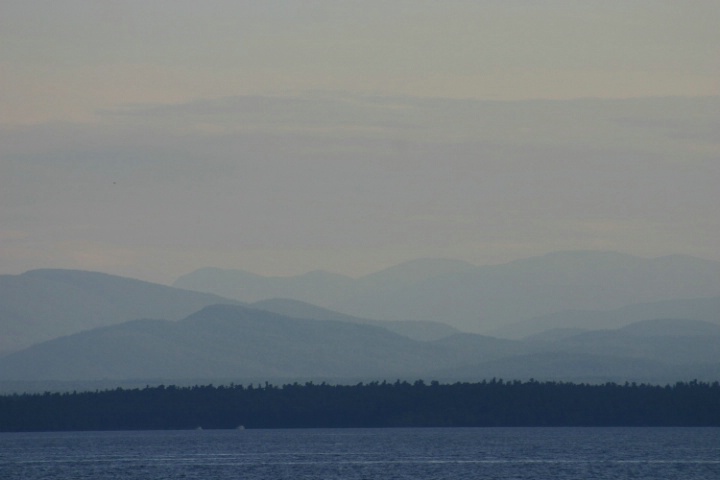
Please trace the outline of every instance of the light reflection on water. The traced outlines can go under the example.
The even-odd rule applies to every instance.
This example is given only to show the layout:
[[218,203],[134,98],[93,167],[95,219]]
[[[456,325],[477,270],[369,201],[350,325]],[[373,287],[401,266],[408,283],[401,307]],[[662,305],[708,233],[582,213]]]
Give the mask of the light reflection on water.
[[0,434],[0,477],[4,479],[168,479],[172,478],[253,479],[370,479],[374,478],[453,479],[474,478],[517,479],[607,479],[628,478],[651,479],[720,479],[720,428],[448,428],[444,429],[397,429],[186,431],[15,433]]

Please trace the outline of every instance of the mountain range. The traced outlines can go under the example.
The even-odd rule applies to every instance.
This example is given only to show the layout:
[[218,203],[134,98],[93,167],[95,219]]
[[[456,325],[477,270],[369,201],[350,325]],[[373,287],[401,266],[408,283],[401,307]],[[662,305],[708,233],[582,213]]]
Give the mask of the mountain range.
[[493,333],[509,325],[569,310],[611,310],[634,304],[689,298],[714,297],[720,295],[720,263],[687,256],[676,255],[649,259],[615,252],[574,251],[559,252],[498,265],[476,266],[461,261],[429,259],[412,261],[356,279],[322,272],[316,272],[293,277],[264,277],[237,270],[201,269],[178,278],[174,286],[193,290],[213,293],[245,302],[251,302],[273,298],[288,298],[303,301],[354,316],[382,320],[421,320],[445,323],[460,330],[479,333]]
[[639,321],[653,319],[674,318],[691,319],[717,323],[720,322],[720,296],[686,299],[677,299],[629,305],[620,308],[608,310],[567,310],[534,318],[495,329],[491,334],[506,338],[521,338],[541,334],[560,334],[575,331],[618,328]]
[[[0,382],[109,382],[252,381],[296,381],[301,380],[356,381],[399,378],[477,381],[485,378],[671,382],[693,378],[712,380],[720,379],[720,302],[717,264],[688,257],[645,259],[612,253],[564,252],[491,267],[476,267],[463,262],[436,260],[410,262],[359,279],[315,273],[297,277],[278,278],[243,275],[239,285],[234,271],[224,271],[225,281],[213,277],[215,270],[201,270],[207,281],[214,278],[233,298],[187,289],[195,271],[173,287],[99,273],[68,270],[37,270],[18,275],[0,275]],[[335,310],[292,297],[320,298],[324,282],[330,282],[324,303],[360,304],[363,297],[370,303],[366,311],[382,311],[380,298],[413,298],[428,310],[417,320],[400,320],[393,315],[368,317]],[[447,285],[457,286],[466,278],[468,285],[443,292],[464,308],[482,306],[471,318],[495,318],[472,331],[463,331],[459,326],[470,321],[449,324],[437,321],[460,317],[449,300],[433,304]],[[408,305],[405,312],[420,312],[420,306]],[[599,309],[600,298],[614,299]],[[660,300],[632,303],[636,298]]]
[[178,320],[208,305],[239,302],[211,294],[185,290],[148,282],[101,273],[72,270],[48,269],[30,271],[20,275],[0,275],[0,354],[20,349],[42,341],[96,327],[114,324],[140,318],[152,318]]
[[510,340],[469,333],[459,333],[433,340],[415,340],[378,326],[333,320],[300,319],[239,305],[213,305],[205,308],[179,321],[155,320],[137,320],[94,329],[44,342],[0,358],[0,381],[122,381],[139,380],[173,382],[195,379],[217,379],[242,383],[250,379],[280,382],[303,380],[342,382],[382,379],[436,379],[444,381],[475,381],[496,377],[519,379],[533,378],[599,382],[624,381],[672,382],[689,376],[710,381],[720,377],[720,325],[692,320],[656,320],[637,322],[619,329],[585,332],[554,340],[538,339]]

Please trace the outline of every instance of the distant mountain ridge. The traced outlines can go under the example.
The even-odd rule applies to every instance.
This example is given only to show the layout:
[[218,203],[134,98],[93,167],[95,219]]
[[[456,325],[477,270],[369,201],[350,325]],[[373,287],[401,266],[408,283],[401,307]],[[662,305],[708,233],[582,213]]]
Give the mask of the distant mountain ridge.
[[[281,291],[289,295],[315,295],[323,285],[335,285],[321,294],[346,309],[343,313],[302,300],[272,297],[249,304],[210,294],[94,272],[71,270],[38,270],[19,275],[0,275],[0,351],[0,382],[23,381],[131,382],[155,379],[337,379],[405,379],[476,380],[494,377],[583,381],[669,381],[720,378],[720,295],[720,264],[681,256],[647,259],[608,252],[563,252],[484,268],[448,260],[423,260],[401,265],[357,279],[318,272],[280,279],[242,273],[240,284],[233,283],[234,273],[225,271],[230,280],[216,277],[213,269],[205,270],[206,283],[214,279],[226,289],[244,287],[256,295]],[[366,312],[384,312],[385,316],[353,315],[353,304]],[[658,296],[661,300],[629,304],[624,302]],[[474,325],[474,333],[461,332],[456,325]],[[697,298],[674,296],[694,292]]]
[[241,305],[213,305],[205,308],[179,321],[137,320],[90,330],[44,342],[0,358],[0,381],[138,381],[142,380],[166,382],[207,378],[239,383],[261,379],[272,381],[312,380],[345,381],[415,379],[450,381],[474,381],[493,378],[606,382],[621,381],[673,382],[691,377],[706,380],[717,379],[720,374],[720,327],[706,322],[690,322],[683,320],[658,320],[662,324],[637,323],[622,329],[581,333],[556,341],[514,341],[474,334],[460,333],[432,341],[418,341],[376,326],[341,321],[294,318]]
[[525,321],[511,324],[494,330],[492,334],[502,337],[511,338],[521,338],[542,333],[551,330],[574,329],[611,329],[620,327],[644,320],[661,319],[665,318],[674,319],[678,318],[703,321],[720,324],[720,296],[705,298],[677,299],[629,305],[611,310],[568,310],[533,318]]
[[416,340],[434,340],[460,333],[459,331],[443,323],[426,321],[389,321],[365,319],[343,314],[307,303],[296,300],[286,299],[270,299],[251,303],[251,307],[291,317],[305,319],[340,321],[361,324],[379,326],[388,330]]
[[267,277],[240,270],[231,270],[207,267],[182,276],[173,283],[174,287],[203,292],[214,293],[224,297],[238,299],[248,303],[275,298],[286,298],[298,300],[317,305],[326,306],[339,296],[343,296],[347,290],[355,282],[352,278],[337,274],[321,271],[315,271],[291,277]]
[[212,294],[197,292],[96,272],[58,270],[33,270],[20,275],[0,275],[0,353],[18,350],[39,342],[93,328],[141,318],[155,318],[171,320],[178,320],[208,305],[239,302]]
[[426,357],[427,352],[419,343],[379,327],[346,322],[299,319],[242,306],[214,305],[205,308],[177,322],[157,320],[138,320],[91,330],[43,343],[0,359],[0,379],[66,380],[91,379],[237,377],[269,378],[358,376],[419,370],[437,360],[437,356]]
[[615,252],[573,251],[552,253],[499,265],[479,266],[448,260],[419,260],[406,263],[356,279],[317,272],[310,282],[305,276],[289,277],[264,277],[231,270],[204,269],[183,276],[173,285],[196,290],[218,293],[246,302],[282,297],[311,303],[353,316],[383,320],[417,320],[442,322],[464,331],[487,333],[510,324],[569,310],[609,310],[635,304],[677,299],[717,296],[720,292],[720,263],[681,255],[676,255],[649,259]]
[[[179,320],[210,305],[223,304],[242,304],[237,301],[212,294],[204,293],[96,272],[73,270],[32,270],[20,275],[0,275],[0,356],[41,342],[103,326],[108,326],[138,319]],[[274,299],[257,303],[257,308],[286,314],[291,317],[328,319],[379,326],[416,339],[428,340],[454,334],[457,330],[438,322],[384,322],[345,315],[302,302],[285,299]]]

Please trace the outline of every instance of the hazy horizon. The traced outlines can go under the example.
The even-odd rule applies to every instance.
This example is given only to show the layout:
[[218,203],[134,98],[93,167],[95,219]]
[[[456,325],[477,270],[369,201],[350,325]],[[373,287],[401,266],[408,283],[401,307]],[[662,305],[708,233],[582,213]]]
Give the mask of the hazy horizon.
[[645,257],[685,254],[720,262],[720,218],[715,211],[720,201],[720,4],[713,1],[549,1],[249,2],[108,2],[8,0],[0,6],[0,272],[13,275],[37,268],[66,268],[99,271],[168,284],[181,275],[205,266],[245,270],[264,275],[290,276],[319,269],[356,277],[417,258],[451,258],[485,266],[563,250],[615,251]]
[[574,250],[558,250],[504,260],[493,261],[485,263],[478,263],[457,258],[443,257],[420,257],[404,259],[395,263],[389,263],[374,269],[369,269],[359,272],[349,273],[337,270],[332,270],[321,268],[311,268],[307,270],[289,271],[278,273],[266,273],[248,268],[217,265],[202,265],[192,270],[182,272],[176,277],[172,277],[164,280],[138,277],[111,270],[91,269],[59,266],[55,267],[46,267],[42,266],[14,272],[2,272],[0,275],[21,275],[29,272],[43,270],[61,270],[94,272],[171,286],[184,276],[205,269],[243,272],[267,278],[294,278],[319,272],[346,277],[357,280],[380,272],[416,262],[430,261],[453,262],[461,262],[473,267],[497,267],[557,254],[580,253],[603,253],[623,255],[649,260],[660,259],[670,257],[685,257],[714,262],[720,261],[693,255],[671,253],[666,255],[646,256],[611,250],[598,250],[576,249]]

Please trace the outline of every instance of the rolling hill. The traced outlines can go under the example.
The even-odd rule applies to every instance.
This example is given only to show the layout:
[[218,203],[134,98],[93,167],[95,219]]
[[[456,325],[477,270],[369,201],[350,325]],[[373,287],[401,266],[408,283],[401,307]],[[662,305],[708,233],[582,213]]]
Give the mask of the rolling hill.
[[251,303],[251,307],[291,317],[305,319],[328,320],[378,326],[415,340],[434,340],[450,336],[459,333],[459,331],[443,323],[427,321],[387,321],[366,319],[340,313],[304,302],[290,299],[270,299]]
[[689,379],[714,380],[720,376],[720,335],[715,324],[684,320],[658,320],[636,323],[619,329],[587,332],[552,341],[500,339],[477,334],[459,333],[431,341],[418,341],[377,326],[325,319],[321,320],[296,318],[239,305],[213,305],[205,308],[179,321],[137,320],[90,330],[41,343],[0,358],[0,382],[90,382],[180,382],[208,380],[241,383],[261,380],[275,382],[303,381],[310,380],[340,382],[401,378],[449,381],[477,381],[490,378],[583,381],[629,381],[665,383]]
[[[174,285],[196,290],[228,295],[242,301],[254,301],[283,297],[311,303],[353,316],[381,320],[419,320],[445,323],[461,330],[479,333],[489,333],[511,324],[570,310],[611,310],[634,304],[656,302],[675,299],[717,296],[720,291],[720,263],[687,256],[670,256],[651,259],[611,252],[577,251],[554,253],[498,265],[480,267],[448,260],[419,260],[406,263],[356,279],[316,272],[308,282],[306,276],[276,278],[259,276],[231,270],[204,269],[181,277]],[[232,291],[225,288],[232,283]]]
[[240,303],[211,294],[190,291],[142,281],[95,272],[71,270],[33,270],[20,275],[0,275],[0,354],[18,350],[36,343],[96,327],[115,324],[140,318],[151,318],[178,320],[208,305],[223,303]]
[[328,320],[299,319],[241,306],[215,305],[203,309],[179,321],[139,320],[91,330],[42,343],[0,359],[0,380],[54,380],[228,378],[353,378],[418,373],[445,362],[443,351],[375,326]]
[[644,320],[668,318],[696,320],[720,324],[720,296],[713,297],[665,300],[656,302],[628,305],[617,309],[607,310],[567,310],[534,318],[521,322],[515,323],[493,330],[491,334],[506,338],[521,338],[552,331],[567,331],[575,329],[590,330],[617,328]]

